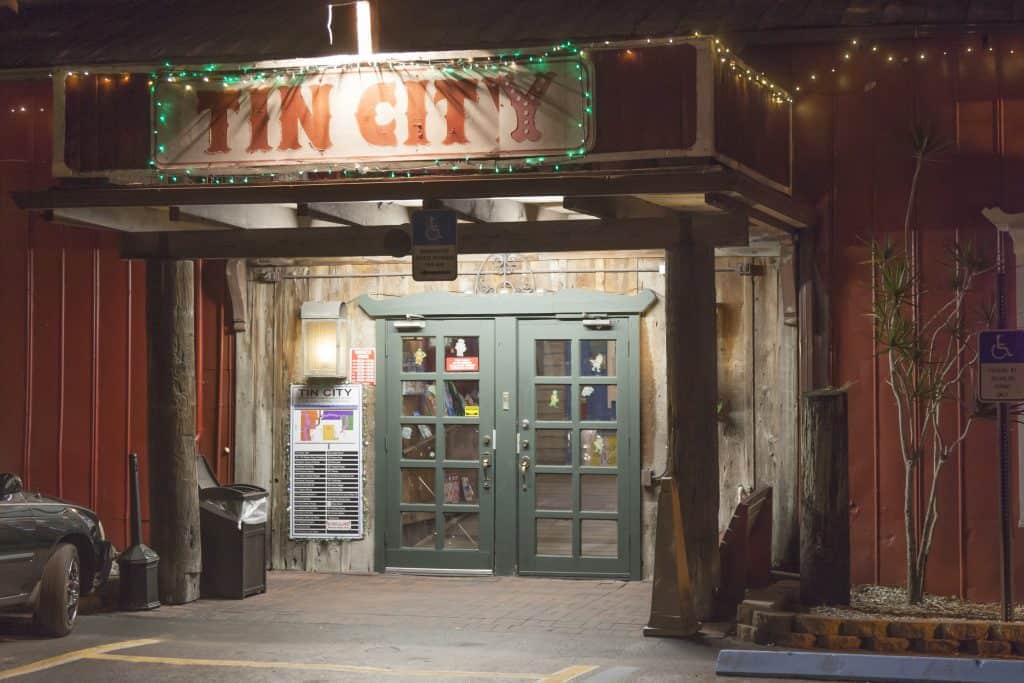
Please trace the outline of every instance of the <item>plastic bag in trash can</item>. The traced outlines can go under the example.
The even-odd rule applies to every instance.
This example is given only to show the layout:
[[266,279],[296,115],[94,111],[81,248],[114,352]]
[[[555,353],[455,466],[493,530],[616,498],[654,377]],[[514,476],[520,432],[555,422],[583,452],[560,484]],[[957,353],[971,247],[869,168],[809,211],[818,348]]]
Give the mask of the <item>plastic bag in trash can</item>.
[[257,524],[266,523],[267,519],[267,496],[252,500],[242,500],[242,509],[237,528],[241,529],[243,524]]

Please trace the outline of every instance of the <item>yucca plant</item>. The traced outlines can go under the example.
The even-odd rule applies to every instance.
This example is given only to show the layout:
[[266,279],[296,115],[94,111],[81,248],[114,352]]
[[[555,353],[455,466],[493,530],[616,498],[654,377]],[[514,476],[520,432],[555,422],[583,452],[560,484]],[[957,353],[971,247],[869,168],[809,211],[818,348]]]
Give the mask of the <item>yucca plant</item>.
[[[924,291],[921,267],[911,243],[911,227],[921,174],[927,162],[947,147],[925,126],[916,126],[912,136],[915,164],[903,229],[903,244],[898,247],[890,241],[872,241],[870,253],[874,293],[872,315],[877,352],[886,359],[889,371],[888,383],[895,403],[900,451],[905,469],[904,496],[908,604],[922,602],[928,560],[938,519],[937,486],[943,466],[967,436],[979,412],[973,398],[965,411],[968,417],[962,428],[957,424],[951,428],[947,421],[956,419],[957,389],[973,374],[978,362],[976,332],[991,326],[991,308],[970,306],[981,277],[993,268],[970,242],[957,242],[948,247],[944,268],[949,270],[942,297],[935,310],[925,311],[918,306]],[[915,525],[914,496],[919,470],[930,462],[931,479],[920,529]]]

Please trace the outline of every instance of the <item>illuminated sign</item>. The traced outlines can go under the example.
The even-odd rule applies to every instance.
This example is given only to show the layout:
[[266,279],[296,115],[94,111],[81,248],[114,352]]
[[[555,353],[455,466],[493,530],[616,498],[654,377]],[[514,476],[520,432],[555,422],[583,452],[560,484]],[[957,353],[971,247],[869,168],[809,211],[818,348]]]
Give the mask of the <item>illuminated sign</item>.
[[342,68],[315,72],[271,71],[235,76],[187,75],[160,80],[153,92],[154,160],[158,168],[188,168],[371,163],[376,166],[443,159],[517,158],[589,150],[594,133],[592,109],[592,70],[588,61],[576,55],[524,64],[454,62],[456,66],[413,64]]

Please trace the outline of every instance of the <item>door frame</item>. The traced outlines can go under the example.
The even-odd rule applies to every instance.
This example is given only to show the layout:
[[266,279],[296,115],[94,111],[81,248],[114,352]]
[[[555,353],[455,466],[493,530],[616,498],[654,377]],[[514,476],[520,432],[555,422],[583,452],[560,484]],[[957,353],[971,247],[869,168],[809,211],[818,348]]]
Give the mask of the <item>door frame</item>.
[[[638,541],[629,548],[629,579],[640,579],[642,570],[641,469],[639,394],[640,383],[639,318],[658,298],[652,290],[642,290],[633,296],[579,289],[566,289],[553,293],[535,294],[467,295],[444,292],[429,292],[379,299],[364,294],[357,301],[359,307],[375,321],[375,336],[377,383],[374,393],[374,461],[373,504],[374,572],[384,572],[386,568],[386,524],[383,516],[389,508],[388,465],[385,443],[389,419],[387,399],[378,400],[378,392],[389,384],[388,363],[384,350],[394,322],[411,318],[448,319],[484,318],[494,320],[495,358],[514,357],[517,363],[495,366],[494,398],[496,410],[494,425],[499,436],[495,447],[501,453],[514,452],[518,409],[518,359],[514,354],[518,343],[517,328],[519,319],[549,319],[576,320],[613,315],[626,318],[629,346],[630,391],[635,395],[628,408],[630,445],[635,444],[636,462],[625,474],[631,494],[627,513],[630,538]],[[518,488],[494,486],[494,539],[507,538],[513,542],[494,544],[494,575],[513,575],[517,572],[518,548]],[[517,476],[516,459],[494,456],[493,476],[495,481],[509,481]],[[504,391],[510,391],[510,410],[502,410]],[[502,515],[499,510],[512,510],[514,514]]]

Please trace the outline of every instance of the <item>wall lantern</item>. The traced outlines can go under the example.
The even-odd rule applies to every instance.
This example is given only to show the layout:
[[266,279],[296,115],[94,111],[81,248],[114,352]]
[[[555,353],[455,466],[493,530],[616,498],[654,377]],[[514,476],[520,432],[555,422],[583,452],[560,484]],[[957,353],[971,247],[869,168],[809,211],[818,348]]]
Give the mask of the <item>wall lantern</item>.
[[303,369],[305,377],[315,377],[336,378],[348,376],[348,322],[342,315],[345,309],[345,304],[341,302],[304,302],[301,308],[303,364]]

